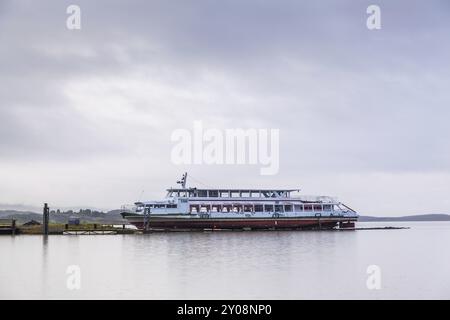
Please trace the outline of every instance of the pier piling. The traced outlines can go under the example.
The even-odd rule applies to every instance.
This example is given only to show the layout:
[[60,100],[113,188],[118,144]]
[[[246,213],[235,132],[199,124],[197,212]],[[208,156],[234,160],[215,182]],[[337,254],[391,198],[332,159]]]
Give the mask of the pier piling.
[[43,233],[44,235],[48,235],[49,233],[49,208],[47,203],[44,203],[43,214]]

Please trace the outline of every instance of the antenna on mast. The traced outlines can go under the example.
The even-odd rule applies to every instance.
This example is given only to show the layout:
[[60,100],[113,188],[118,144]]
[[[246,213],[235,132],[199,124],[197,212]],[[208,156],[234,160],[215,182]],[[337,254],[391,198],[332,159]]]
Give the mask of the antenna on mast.
[[177,184],[180,184],[184,190],[185,186],[186,188],[187,173],[188,172],[185,172],[182,177],[181,180],[177,181]]

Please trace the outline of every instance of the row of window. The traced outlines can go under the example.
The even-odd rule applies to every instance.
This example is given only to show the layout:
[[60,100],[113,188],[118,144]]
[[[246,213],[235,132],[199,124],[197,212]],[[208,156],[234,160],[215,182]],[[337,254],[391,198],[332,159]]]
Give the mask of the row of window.
[[271,192],[266,191],[256,192],[234,191],[220,190],[197,190],[195,191],[181,191],[170,193],[169,192],[168,197],[175,195],[178,197],[195,197],[228,198],[235,198],[242,197],[246,198],[251,197],[249,198],[274,197],[287,197],[289,192],[279,192],[275,191]]
[[146,205],[146,208],[151,208],[149,209],[156,208],[177,208],[177,204],[149,204],[151,205]]
[[190,205],[190,211],[193,212],[205,211],[210,212],[210,211],[215,212],[277,212],[318,211],[333,211],[332,205],[200,205]]
[[[191,205],[190,210],[191,212],[195,211],[199,212],[199,211],[232,212],[282,212],[305,211],[329,211],[333,210],[332,205],[327,204],[321,205],[316,204],[312,205],[307,204],[303,205],[272,205],[270,204],[266,205],[258,204],[253,205]],[[177,208],[177,204],[151,204],[145,206],[150,209],[155,208],[169,209]]]

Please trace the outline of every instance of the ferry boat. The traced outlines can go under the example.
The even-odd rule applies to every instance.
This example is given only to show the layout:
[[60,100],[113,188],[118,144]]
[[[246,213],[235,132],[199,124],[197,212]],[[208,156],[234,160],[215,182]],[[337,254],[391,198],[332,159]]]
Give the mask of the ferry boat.
[[133,225],[142,230],[164,231],[215,230],[270,230],[287,229],[300,230],[346,228],[353,228],[358,218],[357,212],[344,204],[331,197],[325,196],[306,196],[298,195],[300,189],[203,189],[192,187],[186,187],[187,173],[185,173],[181,180],[176,182],[182,187],[167,189],[167,195],[163,201],[142,201],[136,202],[132,210],[124,209],[121,215]]

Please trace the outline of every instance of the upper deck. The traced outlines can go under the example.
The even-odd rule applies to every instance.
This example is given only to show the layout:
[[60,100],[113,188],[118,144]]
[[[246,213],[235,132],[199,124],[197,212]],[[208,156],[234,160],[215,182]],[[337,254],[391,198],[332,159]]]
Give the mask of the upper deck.
[[297,189],[209,189],[187,188],[171,188],[167,190],[167,197],[177,197],[200,198],[268,198],[291,198],[291,192],[297,192],[301,190]]
[[327,196],[322,196],[300,195],[298,194],[292,195],[293,192],[297,193],[300,189],[208,189],[186,188],[183,189],[171,188],[167,190],[166,199],[175,199],[180,198],[189,200],[189,202],[203,201],[219,203],[220,202],[230,202],[241,201],[250,202],[273,201],[280,201],[285,202],[289,201],[307,203],[338,203],[337,199]]
[[140,201],[135,203],[136,207],[136,212],[141,212],[147,208],[154,214],[189,214],[206,213],[218,214],[222,217],[224,214],[228,214],[233,218],[235,213],[260,213],[264,215],[268,213],[278,213],[282,212],[288,216],[304,216],[328,214],[345,214],[356,211],[349,208],[332,197],[326,196],[308,196],[299,194],[300,189],[286,189],[238,188],[206,188],[186,187],[186,172],[179,183],[183,186],[180,188],[171,188],[167,189],[167,196],[161,201]]

